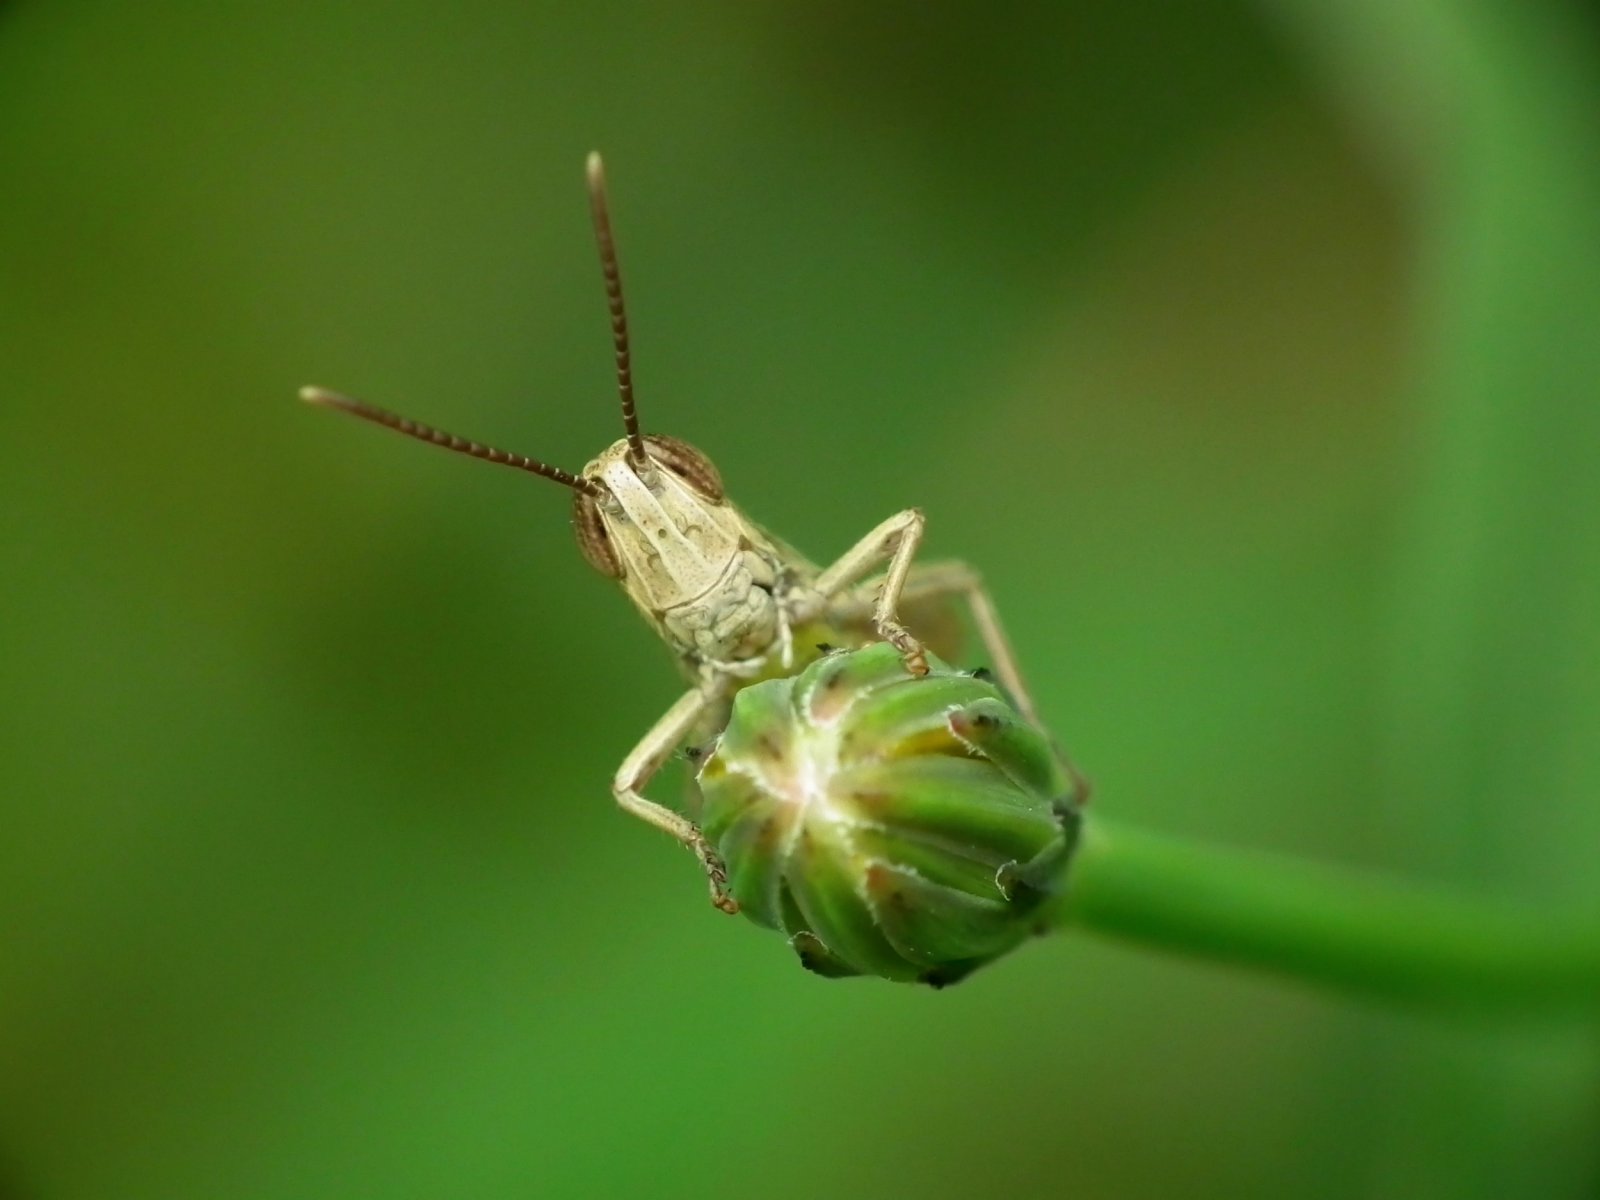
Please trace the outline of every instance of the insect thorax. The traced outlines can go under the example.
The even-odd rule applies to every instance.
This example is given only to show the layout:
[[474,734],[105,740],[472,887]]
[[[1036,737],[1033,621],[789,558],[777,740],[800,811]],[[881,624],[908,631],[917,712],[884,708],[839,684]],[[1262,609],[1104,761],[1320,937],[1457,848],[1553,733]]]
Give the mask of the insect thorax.
[[688,660],[714,669],[748,663],[752,669],[770,654],[781,652],[789,622],[779,565],[768,550],[747,546],[731,556],[721,576],[702,596],[659,614],[663,634]]

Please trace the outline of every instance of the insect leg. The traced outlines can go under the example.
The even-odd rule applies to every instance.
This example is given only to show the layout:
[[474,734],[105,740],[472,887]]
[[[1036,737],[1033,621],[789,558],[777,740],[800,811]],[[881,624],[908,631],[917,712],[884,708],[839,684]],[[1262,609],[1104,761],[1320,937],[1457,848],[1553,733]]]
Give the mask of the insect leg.
[[694,852],[708,877],[712,903],[724,912],[737,913],[738,904],[727,891],[727,870],[720,857],[703,834],[691,821],[674,811],[645,798],[639,791],[659,770],[695,726],[707,707],[707,697],[697,689],[685,693],[651,728],[619,767],[613,781],[613,794],[618,804],[627,812],[670,834]]
[[924,529],[925,519],[920,509],[912,508],[890,517],[869,533],[817,577],[812,586],[825,597],[832,598],[863,578],[882,562],[888,560],[888,570],[879,586],[871,617],[879,635],[898,649],[909,672],[914,675],[926,675],[928,667],[923,646],[896,618],[899,601]]
[[911,575],[902,594],[903,601],[957,597],[965,604],[998,678],[1021,712],[1031,723],[1038,724],[1038,716],[1030,693],[1023,680],[1012,643],[1006,633],[990,594],[977,570],[963,561],[945,561],[918,567]]
[[[902,592],[902,601],[911,601],[956,596],[965,603],[1001,684],[1029,723],[1043,729],[1031,696],[1023,680],[1012,643],[1005,631],[991,596],[978,571],[969,564],[959,561],[945,561],[918,567],[909,577]],[[1071,779],[1074,798],[1080,804],[1087,801],[1090,789],[1089,781],[1056,745],[1057,756]]]

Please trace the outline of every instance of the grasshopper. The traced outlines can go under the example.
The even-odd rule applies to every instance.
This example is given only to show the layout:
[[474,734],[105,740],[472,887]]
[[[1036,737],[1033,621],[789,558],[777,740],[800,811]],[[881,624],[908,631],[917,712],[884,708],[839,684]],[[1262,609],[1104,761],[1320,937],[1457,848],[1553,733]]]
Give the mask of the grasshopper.
[[680,438],[642,433],[635,402],[627,320],[601,157],[595,152],[587,159],[587,185],[610,317],[624,434],[576,475],[534,458],[471,441],[323,388],[306,387],[299,394],[307,403],[336,409],[454,452],[532,473],[572,490],[574,531],[583,558],[599,573],[616,580],[673,653],[691,685],[643,737],[615,772],[611,790],[618,805],[691,848],[705,872],[714,906],[730,914],[738,909],[727,889],[727,868],[692,820],[642,794],[645,787],[677,750],[725,724],[733,696],[748,683],[797,671],[832,646],[860,646],[876,638],[894,645],[911,676],[928,673],[925,644],[898,619],[901,604],[964,602],[1000,680],[1028,721],[1038,722],[993,603],[978,573],[963,562],[913,565],[926,523],[920,509],[909,508],[884,520],[828,566],[820,568],[756,524],[728,499],[717,469],[706,455]]

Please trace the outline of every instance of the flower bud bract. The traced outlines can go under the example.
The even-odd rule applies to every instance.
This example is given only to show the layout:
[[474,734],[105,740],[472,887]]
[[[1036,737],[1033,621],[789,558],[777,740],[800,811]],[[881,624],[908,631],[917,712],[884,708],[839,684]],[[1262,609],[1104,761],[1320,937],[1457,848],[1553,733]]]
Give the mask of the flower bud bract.
[[1071,780],[1046,736],[1024,720],[989,679],[953,670],[930,656],[930,674],[911,677],[894,647],[879,642],[859,650],[827,654],[796,675],[749,685],[736,696],[729,722],[700,767],[701,827],[726,860],[733,894],[749,918],[785,933],[806,968],[828,976],[867,975],[939,985],[952,983],[1013,947],[1035,930],[1038,908],[1060,883],[1078,821]]

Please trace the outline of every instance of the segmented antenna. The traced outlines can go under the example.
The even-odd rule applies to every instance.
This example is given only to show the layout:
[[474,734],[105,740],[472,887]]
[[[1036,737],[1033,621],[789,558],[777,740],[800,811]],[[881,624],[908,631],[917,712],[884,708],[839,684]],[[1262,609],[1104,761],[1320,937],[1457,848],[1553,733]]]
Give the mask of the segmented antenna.
[[603,164],[599,151],[594,151],[587,158],[587,178],[593,218],[604,277],[614,345],[616,368],[629,457],[636,466],[642,466],[647,460],[634,400],[628,334],[620,273],[610,221]]
[[404,435],[468,456],[530,472],[577,491],[597,496],[603,492],[596,483],[530,457],[502,450],[462,438],[347,396],[315,387],[304,387],[299,394],[302,401],[322,407],[334,408],[393,430]]

